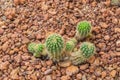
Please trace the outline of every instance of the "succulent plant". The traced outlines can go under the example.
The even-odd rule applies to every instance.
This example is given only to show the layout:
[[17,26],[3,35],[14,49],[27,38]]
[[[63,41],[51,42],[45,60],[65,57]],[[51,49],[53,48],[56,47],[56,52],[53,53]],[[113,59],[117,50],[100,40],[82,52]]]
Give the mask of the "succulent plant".
[[76,33],[76,38],[79,39],[77,40],[82,39],[86,37],[90,34],[91,30],[91,24],[90,23],[86,21],[81,21],[83,22],[79,22],[77,26]]
[[45,43],[46,47],[47,51],[48,51],[48,55],[50,58],[51,59],[54,61],[60,61],[62,57],[62,55],[64,48],[64,41],[62,37],[60,35],[56,34],[52,34],[49,36],[48,37],[46,41],[46,45]]
[[70,55],[73,50],[74,49],[77,42],[78,41],[74,38],[72,39],[70,39],[70,40],[66,42],[65,51],[66,53]]
[[36,44],[34,47],[34,51],[33,55],[36,57],[40,57],[43,53],[44,49],[45,49],[43,44],[39,43],[40,44]]
[[89,42],[83,42],[80,47],[80,49],[76,52],[72,53],[70,59],[74,65],[77,65],[82,63],[89,59],[89,58],[95,54],[95,48],[94,44],[93,44]]
[[94,44],[93,44],[89,42],[83,42],[80,47],[80,50],[82,54],[85,58],[90,58],[93,54],[94,56],[95,51],[95,47]]
[[28,46],[28,51],[32,53],[36,52],[35,51],[34,48],[36,45],[36,43],[30,43]]
[[30,43],[28,46],[28,48],[29,52],[34,53],[32,54],[36,57],[41,57],[39,56],[43,55],[45,56],[46,54],[45,49],[45,45],[40,43],[39,44],[35,43]]

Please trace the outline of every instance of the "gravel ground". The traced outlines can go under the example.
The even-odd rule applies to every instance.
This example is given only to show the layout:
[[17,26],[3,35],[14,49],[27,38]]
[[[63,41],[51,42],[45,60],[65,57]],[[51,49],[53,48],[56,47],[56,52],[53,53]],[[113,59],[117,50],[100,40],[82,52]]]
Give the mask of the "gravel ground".
[[[116,6],[111,6],[109,0],[60,0],[13,0],[0,0],[0,80],[120,80],[120,7]],[[37,58],[33,57],[27,50],[27,46],[29,42],[44,42],[47,34],[50,32],[55,32],[61,34],[66,40],[74,36],[77,23],[83,20],[87,20],[92,23],[93,29],[93,36],[91,39],[85,40],[92,42],[96,45],[97,49],[97,54],[94,56],[87,62],[83,64],[76,66],[70,65],[68,61],[67,64],[68,67],[64,67],[65,65],[61,63],[62,66],[55,64],[50,60],[44,60]]]

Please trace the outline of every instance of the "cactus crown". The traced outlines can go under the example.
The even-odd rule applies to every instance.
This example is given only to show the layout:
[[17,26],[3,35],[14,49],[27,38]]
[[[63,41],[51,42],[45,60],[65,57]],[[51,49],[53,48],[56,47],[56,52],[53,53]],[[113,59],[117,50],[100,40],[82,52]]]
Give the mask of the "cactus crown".
[[61,36],[57,34],[52,34],[47,38],[46,43],[46,48],[48,52],[48,56],[54,60],[56,61],[60,61],[59,60],[62,54],[64,46],[64,42]]
[[77,40],[73,38],[74,39],[70,39],[70,40],[66,42],[66,46],[65,50],[68,51],[68,52],[73,50],[77,42]]
[[83,22],[79,22],[77,26],[77,30],[80,35],[80,36],[84,37],[88,35],[89,34],[91,30],[91,26],[89,22],[85,21],[81,21]]
[[92,56],[93,54],[94,56],[95,48],[94,44],[93,44],[89,42],[83,42],[80,47],[80,51],[81,51],[83,56],[86,58],[88,58]]
[[32,53],[36,52],[35,51],[34,48],[36,45],[36,43],[30,43],[28,46],[28,51]]

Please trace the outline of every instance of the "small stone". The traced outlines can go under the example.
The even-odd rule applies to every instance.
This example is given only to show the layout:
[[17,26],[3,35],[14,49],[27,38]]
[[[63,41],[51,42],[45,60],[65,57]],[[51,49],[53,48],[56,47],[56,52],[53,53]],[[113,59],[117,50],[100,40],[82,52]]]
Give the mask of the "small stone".
[[22,43],[25,44],[29,42],[29,39],[25,37],[22,38]]
[[51,69],[46,70],[44,73],[46,75],[52,73],[53,70]]
[[94,56],[90,57],[91,58],[87,61],[92,64],[95,60],[95,56]]
[[120,28],[114,28],[115,33],[118,33],[116,32],[120,33]]
[[26,25],[21,26],[22,31],[23,30],[26,30],[28,26],[29,25],[24,24]]
[[67,67],[71,65],[71,61],[70,61],[66,60],[68,61],[59,62],[59,66],[62,67]]
[[107,74],[106,71],[103,71],[101,74],[102,78],[105,78]]
[[70,65],[72,66],[70,66],[66,69],[66,73],[67,75],[71,75],[75,74],[79,72],[79,68],[76,66]]
[[116,70],[112,70],[110,73],[111,76],[114,77],[116,76],[117,71]]
[[0,30],[0,35],[2,35],[4,31],[1,27]]
[[7,50],[9,46],[8,47],[8,42],[5,42],[2,46],[2,50],[5,51]]
[[45,80],[52,80],[52,79],[51,75],[47,75],[45,78]]
[[80,73],[76,75],[77,79],[80,80],[82,79],[82,74]]
[[20,68],[16,68],[15,70],[14,68],[10,74],[12,79],[18,79],[20,77],[18,75],[19,69]]
[[100,24],[103,29],[104,27],[104,29],[108,27],[108,25],[106,23],[102,22]]
[[116,46],[119,47],[120,47],[120,40],[116,41]]
[[52,70],[56,70],[58,68],[56,66],[52,66],[51,68]]
[[82,80],[87,80],[85,75],[83,75],[82,78]]
[[5,62],[1,62],[0,65],[0,70],[8,69],[9,62],[7,61]]
[[51,61],[53,60],[50,60],[46,61],[46,64],[49,66],[51,66],[53,62]]
[[42,35],[40,34],[36,34],[36,39],[42,39]]
[[62,80],[69,80],[70,78],[67,74],[66,76],[62,76],[61,79]]
[[14,0],[14,4],[17,5],[19,4],[19,0]]
[[80,69],[82,70],[86,70],[89,66],[88,64],[83,64],[85,65],[80,65]]
[[93,64],[95,65],[99,65],[100,63],[100,59],[98,58],[96,59],[95,60]]
[[26,0],[19,0],[20,4],[21,4],[25,3]]
[[105,35],[104,38],[107,42],[110,38],[110,36],[109,35]]

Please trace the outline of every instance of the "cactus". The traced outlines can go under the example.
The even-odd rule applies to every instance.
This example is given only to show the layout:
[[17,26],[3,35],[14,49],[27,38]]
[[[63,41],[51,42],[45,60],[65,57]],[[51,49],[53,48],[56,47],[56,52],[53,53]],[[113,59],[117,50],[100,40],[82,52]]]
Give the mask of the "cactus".
[[43,55],[45,56],[46,54],[45,49],[45,45],[40,43],[39,44],[35,43],[30,43],[28,46],[28,48],[29,52],[34,53],[32,54],[36,57],[41,57],[39,56]]
[[72,53],[70,59],[74,65],[77,65],[82,63],[89,59],[90,57],[94,55],[95,51],[95,46],[91,43],[87,42],[83,42],[80,47],[80,49],[76,52]]
[[70,55],[73,50],[74,49],[77,42],[78,41],[74,38],[72,39],[70,39],[70,40],[66,42],[66,46],[65,49],[66,54]]
[[63,39],[60,35],[56,34],[52,34],[49,36],[48,37],[46,41],[46,48],[48,52],[48,55],[50,58],[51,59],[54,61],[60,61],[62,57],[62,55],[64,48],[64,43]]
[[32,53],[36,52],[35,51],[34,48],[36,45],[36,43],[30,43],[28,46],[28,51]]
[[79,22],[77,26],[76,33],[76,35],[75,35],[78,40],[81,39],[82,39],[90,35],[91,29],[91,24],[90,23],[86,21],[81,21],[83,22]]
[[33,55],[36,57],[41,57],[41,56],[43,53],[44,49],[44,45],[40,43],[38,45],[37,43],[35,47],[34,45],[34,51]]
[[83,42],[80,47],[80,50],[82,54],[85,58],[90,58],[93,54],[94,56],[95,51],[95,47],[94,44],[93,44],[89,42]]

